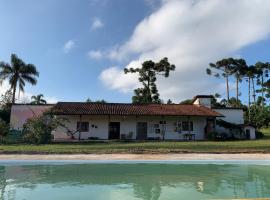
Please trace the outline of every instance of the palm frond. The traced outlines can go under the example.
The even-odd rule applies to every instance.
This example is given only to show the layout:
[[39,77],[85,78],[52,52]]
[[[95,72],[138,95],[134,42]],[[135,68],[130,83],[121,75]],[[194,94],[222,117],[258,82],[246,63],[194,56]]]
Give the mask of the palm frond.
[[36,85],[37,81],[37,79],[32,76],[28,74],[22,74],[21,77],[23,80],[33,85]]

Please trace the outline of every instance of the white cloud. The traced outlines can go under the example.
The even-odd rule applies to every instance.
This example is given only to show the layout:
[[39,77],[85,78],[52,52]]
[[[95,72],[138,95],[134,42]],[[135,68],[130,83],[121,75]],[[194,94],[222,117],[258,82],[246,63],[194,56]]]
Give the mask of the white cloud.
[[74,49],[76,45],[74,40],[68,40],[64,45],[63,49],[64,53],[68,53],[73,49]]
[[92,50],[87,53],[87,54],[89,58],[94,59],[101,59],[103,57],[103,53],[101,51],[97,50],[98,51]]
[[[124,74],[123,70],[117,67],[110,67],[102,72],[99,77],[105,85],[113,89],[115,89],[119,90],[124,93],[131,92],[134,88],[139,86],[138,83],[137,78],[139,78],[135,75],[128,74]],[[118,81],[114,81],[117,76]]]
[[[161,7],[143,20],[137,25],[130,38],[126,42],[110,52],[107,56],[113,59],[120,61],[134,57],[138,58],[131,61],[130,64],[150,59],[157,61],[164,57],[168,57],[170,62],[176,65],[176,69],[168,79],[162,78],[158,78],[158,87],[161,94],[161,98],[166,99],[170,98],[177,102],[182,99],[189,98],[197,94],[208,94],[218,92],[223,93],[224,88],[224,84],[217,84],[215,79],[207,76],[205,70],[209,63],[227,56],[236,55],[238,50],[248,45],[267,38],[270,32],[270,1],[266,0],[255,0],[251,1],[241,0],[225,0],[221,1],[211,0],[200,0],[196,1],[184,0],[163,0]],[[121,69],[113,68],[108,68],[101,73],[101,79],[108,87],[122,91],[128,91],[135,87],[136,82],[133,76],[127,76],[123,74]]]
[[103,27],[104,25],[104,23],[98,18],[94,18],[92,22],[91,29],[91,30],[95,30]]

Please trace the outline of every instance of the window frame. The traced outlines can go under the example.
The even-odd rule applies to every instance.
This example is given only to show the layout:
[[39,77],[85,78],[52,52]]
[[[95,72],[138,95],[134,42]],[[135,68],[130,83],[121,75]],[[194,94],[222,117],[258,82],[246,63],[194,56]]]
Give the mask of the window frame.
[[77,130],[81,132],[89,132],[89,122],[87,121],[80,121],[82,122],[78,121],[77,122]]
[[182,124],[182,131],[193,131],[193,122],[192,121],[188,122],[189,121],[183,121]]

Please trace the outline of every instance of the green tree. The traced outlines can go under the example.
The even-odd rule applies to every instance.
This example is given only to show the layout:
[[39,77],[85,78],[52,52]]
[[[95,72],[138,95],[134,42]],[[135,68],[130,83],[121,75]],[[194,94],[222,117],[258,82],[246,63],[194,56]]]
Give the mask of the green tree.
[[52,138],[51,132],[59,127],[63,127],[66,128],[65,123],[67,120],[63,118],[55,117],[50,111],[48,112],[43,113],[43,115],[28,119],[24,125],[23,126],[23,137],[24,141],[29,143],[36,144],[43,144],[50,143]]
[[[250,67],[246,68],[245,73],[246,78],[247,76],[248,86],[248,106],[249,110],[248,108],[249,115],[250,117],[250,113],[251,109],[250,110],[251,104],[251,82],[253,86],[252,89],[253,87],[253,92],[254,104],[256,103],[255,88],[254,83],[254,79],[256,75],[256,70],[255,66],[248,66]],[[251,119],[248,120],[251,121]]]
[[11,106],[12,100],[12,94],[11,90],[7,90],[5,93],[0,96],[0,119],[1,119],[7,123],[9,123],[10,119]]
[[192,104],[193,100],[194,99],[187,99],[182,101],[178,104],[186,105],[188,105]]
[[19,87],[19,93],[24,91],[25,83],[27,82],[33,85],[36,85],[37,81],[36,77],[38,77],[39,73],[36,69],[36,67],[32,64],[26,64],[24,61],[17,57],[17,55],[13,54],[11,56],[11,64],[6,63],[2,62],[0,64],[0,78],[1,84],[4,80],[8,79],[9,83],[11,87],[13,96],[12,97],[12,103],[15,103],[15,99],[16,91],[17,87]]
[[227,101],[228,103],[230,98],[229,87],[229,76],[231,76],[235,67],[235,60],[232,58],[227,58],[220,60],[215,63],[210,63],[209,66],[211,67],[206,69],[206,72],[208,75],[212,75],[217,78],[224,77],[226,81],[226,87]]
[[260,97],[261,102],[261,106],[264,107],[265,99],[265,92],[267,92],[267,88],[265,84],[268,80],[264,80],[267,79],[268,79],[269,75],[270,65],[270,63],[257,62],[255,65],[255,66],[257,73],[257,84],[261,87],[255,92],[261,93],[261,99]]
[[132,102],[135,103],[160,103],[161,101],[156,84],[157,76],[158,75],[162,76],[166,78],[169,77],[170,72],[175,70],[175,65],[169,63],[168,58],[165,57],[157,63],[154,62],[150,60],[149,61],[145,61],[142,65],[142,67],[134,68],[128,68],[130,69],[125,68],[124,71],[125,74],[130,73],[136,73],[140,74],[138,79],[140,83],[142,83],[143,87],[142,88],[138,88],[134,90],[134,94],[135,94],[132,98]]
[[167,102],[167,104],[173,104],[172,100],[170,99],[168,99]]
[[254,125],[259,129],[263,127],[268,127],[270,122],[270,107],[268,106],[263,109],[262,108],[261,106],[252,105],[248,110],[250,111],[246,112],[245,111],[244,120],[245,118],[245,123],[250,123]]
[[245,72],[247,68],[247,65],[245,60],[243,59],[234,59],[235,64],[232,67],[232,71],[231,71],[234,76],[236,80],[236,104],[240,104],[239,97],[240,96],[239,89],[239,82],[242,82],[242,78],[245,76]]
[[94,101],[93,101],[89,98],[87,98],[86,101],[88,103],[108,103],[106,100],[102,99]]
[[43,94],[38,94],[40,95],[32,96],[31,99],[34,100],[30,103],[33,104],[47,104],[47,101],[44,99],[42,98],[44,97]]

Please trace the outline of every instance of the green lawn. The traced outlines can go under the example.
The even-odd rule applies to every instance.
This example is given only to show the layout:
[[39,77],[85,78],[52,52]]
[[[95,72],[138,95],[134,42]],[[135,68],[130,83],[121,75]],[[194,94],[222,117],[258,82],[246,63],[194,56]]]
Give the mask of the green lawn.
[[131,143],[123,142],[93,143],[75,144],[60,144],[38,145],[26,145],[22,144],[14,145],[0,145],[0,153],[45,153],[53,154],[60,153],[126,153],[183,153],[187,152],[194,153],[235,153],[239,152],[248,153],[256,152],[261,153],[270,153],[270,129],[264,129],[263,131],[265,135],[264,139],[257,140],[253,141],[228,141],[226,142],[208,141],[176,142],[129,142]]

